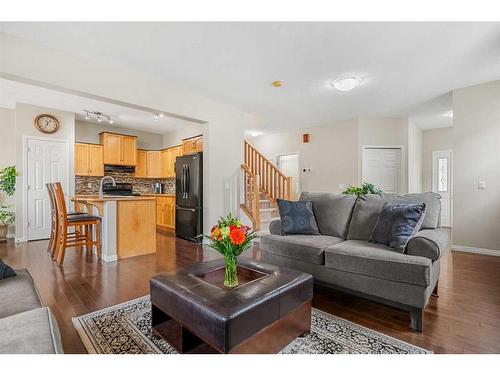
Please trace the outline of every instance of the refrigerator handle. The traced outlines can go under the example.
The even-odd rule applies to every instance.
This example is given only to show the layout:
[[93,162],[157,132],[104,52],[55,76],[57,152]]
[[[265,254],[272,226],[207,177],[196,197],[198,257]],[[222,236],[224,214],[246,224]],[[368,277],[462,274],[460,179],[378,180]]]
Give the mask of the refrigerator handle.
[[184,184],[185,170],[185,166],[183,163],[182,168],[181,185],[181,191],[180,193],[182,194],[182,198],[184,198]]
[[186,198],[190,197],[189,196],[190,188],[190,172],[189,165],[186,165],[186,184]]

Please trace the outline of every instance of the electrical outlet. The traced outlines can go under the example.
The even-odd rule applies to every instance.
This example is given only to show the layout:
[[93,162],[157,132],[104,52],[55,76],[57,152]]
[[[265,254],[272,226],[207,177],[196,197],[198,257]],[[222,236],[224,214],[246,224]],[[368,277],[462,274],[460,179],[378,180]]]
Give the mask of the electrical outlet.
[[482,190],[486,189],[486,182],[483,180],[479,180],[478,183],[478,189]]

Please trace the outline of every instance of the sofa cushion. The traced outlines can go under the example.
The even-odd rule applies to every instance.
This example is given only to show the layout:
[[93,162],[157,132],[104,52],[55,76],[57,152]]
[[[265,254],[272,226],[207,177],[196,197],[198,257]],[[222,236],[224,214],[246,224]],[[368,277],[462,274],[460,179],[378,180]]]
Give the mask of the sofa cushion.
[[26,269],[17,270],[17,276],[7,278],[3,280],[0,280],[0,318],[41,307],[41,303],[32,279],[30,275]]
[[308,201],[290,201],[281,199],[277,199],[277,203],[281,221],[281,230],[283,235],[291,234],[306,235],[314,235],[319,234],[318,228],[313,210],[312,202]]
[[409,199],[410,202],[415,203],[425,203],[426,207],[426,211],[424,219],[422,225],[421,229],[435,229],[440,227],[441,207],[441,195],[437,193],[431,192],[424,193],[420,193],[410,194],[405,195],[405,198]]
[[283,256],[304,261],[310,263],[322,265],[324,264],[324,250],[330,246],[337,244],[343,241],[343,239],[337,237],[320,235],[315,236],[305,235],[292,235],[288,236],[274,235],[266,235],[261,238],[260,245],[261,249],[277,255]]
[[346,239],[350,220],[356,200],[356,196],[350,195],[341,195],[330,193],[315,193],[303,192],[300,197],[300,200],[311,201],[313,204],[313,208],[317,223],[321,234],[334,236]]
[[410,237],[416,233],[420,228],[424,219],[425,213],[425,203],[402,203],[390,202],[385,204],[380,215],[372,235],[372,240],[377,243],[391,247],[403,253],[406,245]]
[[430,270],[432,262],[428,258],[413,256],[402,254],[389,247],[365,241],[353,240],[348,240],[333,246],[325,250],[325,264],[327,268],[394,281],[417,285],[427,287],[430,282]]
[[6,278],[16,276],[16,274],[14,270],[9,266],[2,261],[2,259],[0,259],[0,280],[2,280]]
[[44,307],[25,312],[0,319],[0,353],[5,354],[51,354],[62,353],[60,335],[54,318],[47,307]]
[[389,202],[406,201],[404,198],[396,195],[382,194],[371,194],[357,197],[350,223],[347,238],[351,240],[362,240],[366,241],[370,240],[374,229],[378,221],[379,216],[385,203]]

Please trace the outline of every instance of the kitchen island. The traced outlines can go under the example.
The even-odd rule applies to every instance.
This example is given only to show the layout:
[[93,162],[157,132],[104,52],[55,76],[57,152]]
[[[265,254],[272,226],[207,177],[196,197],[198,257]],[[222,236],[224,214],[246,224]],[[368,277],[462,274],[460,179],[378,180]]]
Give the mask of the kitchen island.
[[109,263],[118,259],[147,254],[156,252],[156,198],[153,196],[128,196],[124,197],[89,195],[76,195],[72,199],[77,209],[85,206],[88,213],[97,214],[102,217],[102,260]]

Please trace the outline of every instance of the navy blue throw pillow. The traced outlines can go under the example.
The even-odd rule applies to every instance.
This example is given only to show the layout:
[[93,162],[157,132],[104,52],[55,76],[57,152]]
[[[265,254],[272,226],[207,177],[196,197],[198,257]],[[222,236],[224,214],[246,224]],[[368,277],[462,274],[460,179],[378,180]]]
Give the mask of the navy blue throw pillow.
[[377,224],[372,234],[372,240],[377,243],[399,250],[403,252],[410,237],[419,231],[422,225],[425,214],[426,203],[411,204],[405,203],[389,202],[384,205],[379,217]]
[[15,276],[17,275],[15,272],[11,267],[7,265],[0,259],[0,280],[2,280],[6,278]]
[[319,234],[319,230],[316,221],[313,210],[313,205],[311,201],[289,201],[280,199],[276,199],[281,220],[281,231],[283,235],[292,234],[298,234],[315,235]]

